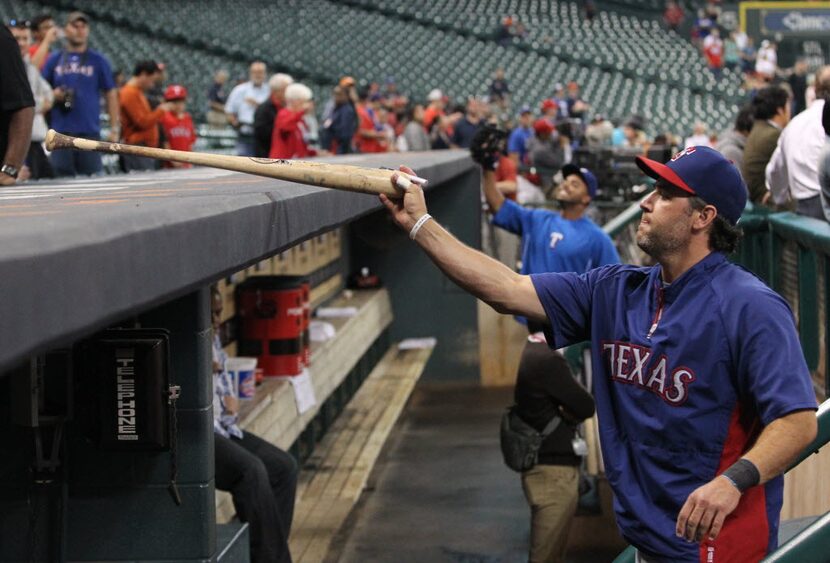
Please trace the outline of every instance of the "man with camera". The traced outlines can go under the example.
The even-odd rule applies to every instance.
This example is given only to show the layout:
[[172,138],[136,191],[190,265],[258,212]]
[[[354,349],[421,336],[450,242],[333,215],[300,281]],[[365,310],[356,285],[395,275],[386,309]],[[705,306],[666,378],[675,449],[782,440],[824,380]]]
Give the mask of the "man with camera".
[[[119,137],[119,103],[109,61],[101,54],[89,48],[88,43],[90,28],[88,15],[77,11],[69,14],[64,30],[66,42],[65,48],[50,55],[43,70],[43,76],[53,86],[55,102],[51,115],[51,127],[61,133],[96,140],[100,138],[101,127],[99,113],[101,92],[105,94],[111,127],[108,140],[115,142]],[[89,175],[100,174],[103,168],[100,153],[85,151],[55,151],[51,156],[52,165],[56,176]]]

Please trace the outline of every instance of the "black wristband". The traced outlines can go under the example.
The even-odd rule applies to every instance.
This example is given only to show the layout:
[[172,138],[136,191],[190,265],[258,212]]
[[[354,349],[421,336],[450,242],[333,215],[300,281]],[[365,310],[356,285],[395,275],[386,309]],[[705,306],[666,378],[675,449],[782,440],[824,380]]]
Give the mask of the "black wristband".
[[736,462],[724,471],[722,475],[729,479],[732,484],[742,493],[748,489],[760,483],[760,472],[752,462],[745,458],[741,458]]

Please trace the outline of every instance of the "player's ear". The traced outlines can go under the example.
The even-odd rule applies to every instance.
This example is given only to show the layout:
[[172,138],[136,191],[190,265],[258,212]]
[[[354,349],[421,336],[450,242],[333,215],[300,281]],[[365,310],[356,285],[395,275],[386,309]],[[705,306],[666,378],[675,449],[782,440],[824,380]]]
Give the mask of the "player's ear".
[[696,211],[696,217],[693,223],[693,228],[702,230],[708,228],[714,221],[718,213],[716,208],[712,205],[707,204],[701,209]]

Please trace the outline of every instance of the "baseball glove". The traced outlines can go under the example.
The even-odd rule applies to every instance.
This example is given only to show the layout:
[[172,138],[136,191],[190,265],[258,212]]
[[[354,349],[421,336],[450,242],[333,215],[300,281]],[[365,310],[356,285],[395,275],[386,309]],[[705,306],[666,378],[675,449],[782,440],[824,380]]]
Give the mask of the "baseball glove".
[[473,138],[470,150],[472,159],[481,165],[485,170],[495,170],[500,157],[506,148],[507,132],[491,125],[486,125],[477,132]]

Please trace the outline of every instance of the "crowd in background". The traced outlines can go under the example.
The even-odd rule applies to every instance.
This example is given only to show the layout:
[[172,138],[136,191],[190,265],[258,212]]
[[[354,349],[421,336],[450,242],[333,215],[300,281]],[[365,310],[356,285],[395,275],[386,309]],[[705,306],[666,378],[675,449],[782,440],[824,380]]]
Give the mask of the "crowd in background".
[[[717,75],[723,67],[741,68],[747,78],[748,102],[738,115],[733,129],[712,132],[702,119],[689,131],[663,131],[651,136],[648,120],[640,115],[607,117],[600,101],[583,94],[579,83],[563,77],[563,82],[550,85],[549,95],[534,106],[514,107],[506,69],[496,68],[485,92],[453,100],[437,86],[422,101],[399,90],[392,76],[380,83],[343,75],[326,100],[314,100],[312,89],[282,72],[270,75],[265,61],[251,62],[247,77],[234,81],[227,70],[217,69],[208,94],[207,124],[211,129],[235,132],[235,154],[276,159],[303,158],[317,155],[468,148],[476,132],[486,123],[508,130],[507,166],[543,190],[557,170],[572,162],[580,148],[607,148],[645,155],[655,145],[671,151],[690,146],[710,146],[722,151],[743,167],[747,145],[754,150],[754,131],[773,120],[764,101],[772,90],[786,97],[789,114],[794,117],[806,111],[821,112],[826,89],[819,72],[799,59],[791,69],[778,68],[775,43],[764,41],[756,51],[750,38],[740,31],[725,32],[718,24],[719,2],[711,0],[700,10],[692,26],[692,39]],[[106,131],[106,140],[191,151],[196,139],[195,126],[187,108],[187,85],[167,83],[165,64],[151,60],[137,61],[130,77],[112,69],[106,56],[89,47],[90,17],[81,12],[71,12],[60,27],[49,14],[7,22],[23,56],[36,105],[31,145],[20,178],[43,178],[102,173],[101,157],[96,153],[58,151],[47,156],[42,148],[47,126],[74,136],[97,139]],[[759,164],[750,158],[752,198],[757,203],[792,207],[806,192],[787,198],[765,176],[763,186],[757,181]],[[120,157],[121,171],[187,166],[138,157]],[[668,28],[678,29],[686,16],[678,1],[668,0],[663,20]],[[507,41],[527,31],[514,15],[503,19],[499,40]],[[591,2],[583,6],[587,20],[592,20],[598,10]],[[787,125],[790,117],[779,119],[777,131]],[[108,115],[109,128],[102,127],[102,114]],[[770,149],[763,166],[774,160]]]

